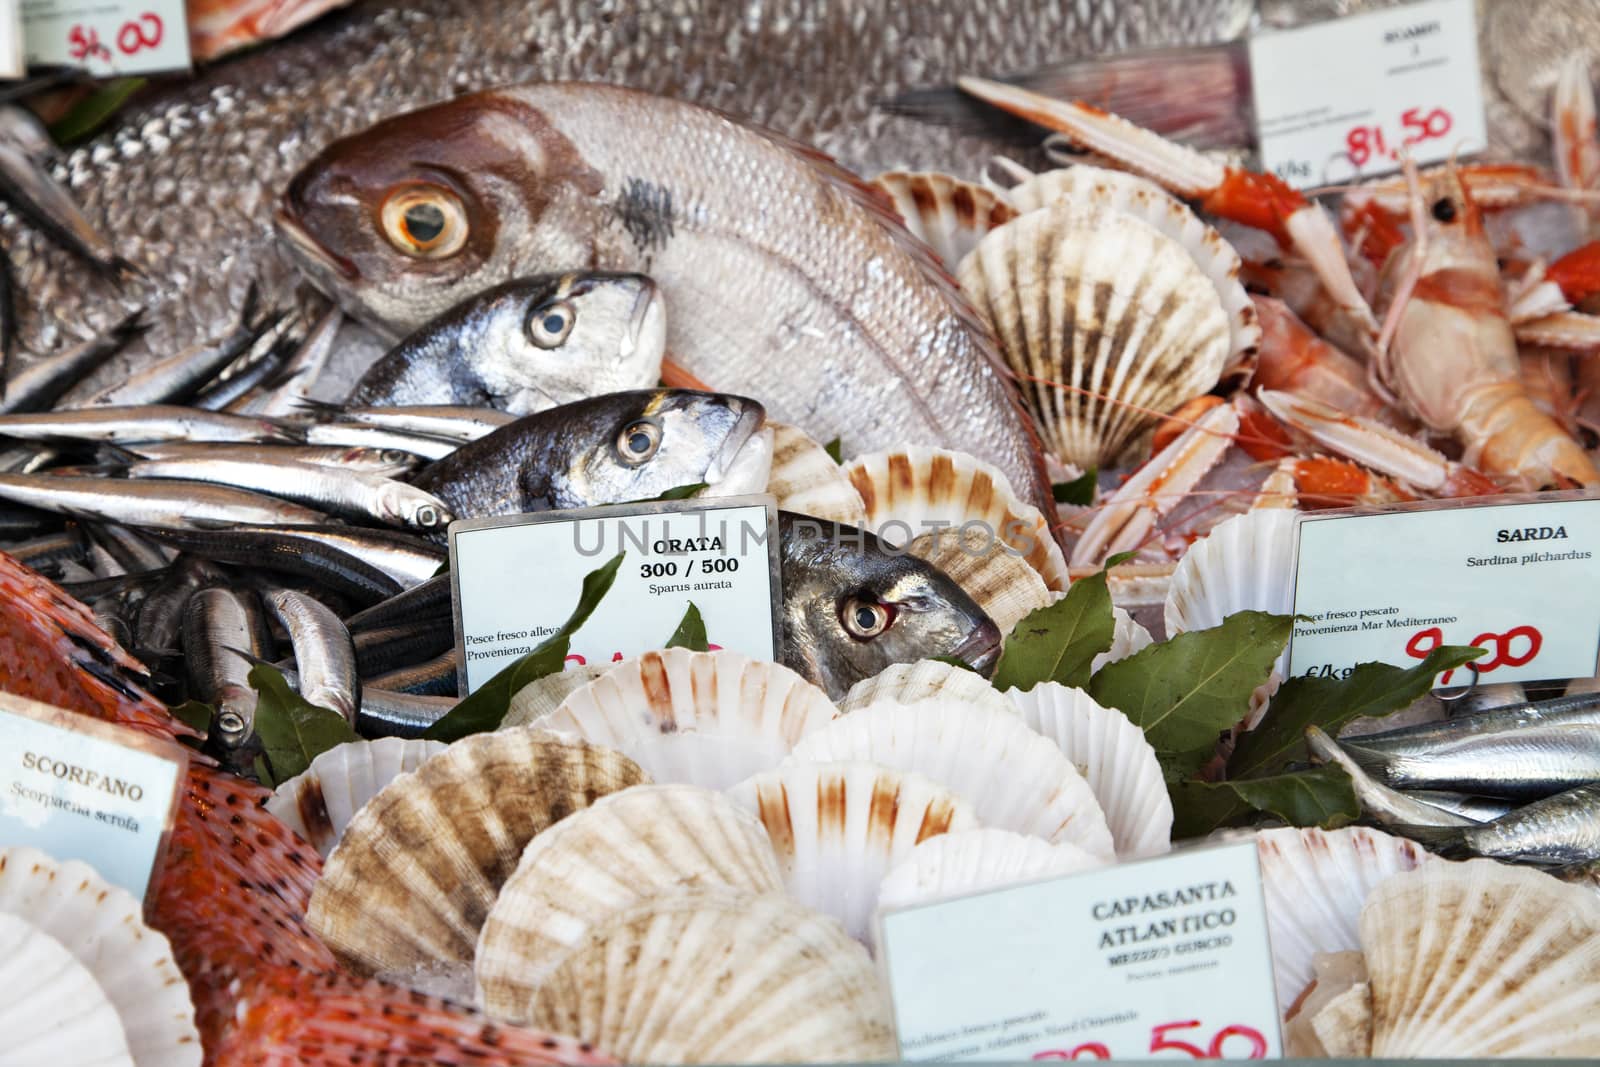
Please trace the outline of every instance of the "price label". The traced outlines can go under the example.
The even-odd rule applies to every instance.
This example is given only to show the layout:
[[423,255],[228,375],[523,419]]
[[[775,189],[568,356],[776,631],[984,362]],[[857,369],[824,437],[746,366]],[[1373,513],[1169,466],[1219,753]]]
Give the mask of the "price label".
[[0,78],[22,78],[26,73],[23,48],[23,33],[19,0],[0,0]]
[[[1338,512],[1303,515],[1298,519],[1294,611],[1298,616],[1290,646],[1289,671],[1294,675],[1341,677],[1362,661],[1410,665],[1442,645],[1477,645],[1487,653],[1475,662],[1485,682],[1520,682],[1596,676],[1600,641],[1600,498],[1579,493],[1489,505],[1400,505],[1377,512]],[[1464,673],[1448,672],[1436,680],[1439,687],[1464,683]]]
[[1264,901],[1255,844],[1248,842],[1184,850],[1168,856],[884,913],[880,918],[880,957],[889,979],[902,1060],[1004,1061],[1085,1059],[1266,1059],[1282,1055]]
[[516,658],[531,651],[564,623],[579,600],[583,577],[622,551],[625,556],[612,588],[572,640],[568,663],[607,663],[664,646],[693,602],[705,624],[709,646],[732,649],[761,660],[778,659],[779,562],[775,497],[753,496],[581,509],[456,522],[450,526],[450,557],[455,593],[459,677],[466,692],[473,691]]
[[1423,165],[1482,150],[1487,138],[1473,0],[1431,0],[1251,38],[1249,49],[1262,166],[1299,188],[1368,178],[1397,170],[1403,151]]
[[129,2],[73,2],[69,0],[23,0],[22,11],[26,62],[36,65],[61,65],[82,67],[97,76],[105,77],[188,69],[192,66],[185,4],[180,0],[133,0]]
[[80,860],[94,867],[106,880],[144,899],[174,817],[179,787],[187,768],[187,753],[178,743],[0,692],[0,846],[32,846],[60,860]]

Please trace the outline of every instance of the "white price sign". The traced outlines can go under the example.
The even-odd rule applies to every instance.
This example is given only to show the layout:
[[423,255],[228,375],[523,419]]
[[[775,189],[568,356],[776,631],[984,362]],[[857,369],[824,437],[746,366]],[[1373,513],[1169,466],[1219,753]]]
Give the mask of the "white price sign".
[[1249,49],[1258,137],[1263,167],[1300,188],[1364,178],[1397,170],[1402,151],[1424,164],[1483,150],[1487,144],[1474,0],[1429,0],[1385,10],[1253,37]]
[[98,78],[188,69],[192,66],[185,3],[181,0],[77,0],[22,0],[22,14],[26,59],[30,65],[58,65],[82,67]]
[[1163,857],[884,913],[880,920],[880,958],[890,981],[901,1059],[979,1062],[1112,1059],[1277,1058],[1282,1051],[1263,894],[1255,844],[1248,842],[1183,850]]
[[578,604],[583,578],[621,552],[625,557],[611,589],[572,639],[568,663],[607,663],[663,647],[693,603],[704,621],[709,645],[735,650],[755,659],[775,660],[780,649],[777,625],[780,590],[776,502],[768,495],[558,511],[456,522],[450,526],[450,561],[455,593],[459,680],[468,694],[557,631]]
[[[1307,618],[1296,622],[1290,647],[1290,675],[1341,677],[1362,661],[1411,666],[1441,645],[1477,645],[1487,653],[1475,662],[1485,682],[1518,682],[1596,676],[1600,637],[1600,498],[1567,493],[1564,499],[1531,499],[1518,503],[1399,507],[1376,513],[1310,514],[1298,519],[1294,613]],[[1450,672],[1438,679],[1440,686],[1465,684],[1467,672]]]
[[20,78],[26,74],[23,51],[23,33],[19,0],[0,0],[0,78]]

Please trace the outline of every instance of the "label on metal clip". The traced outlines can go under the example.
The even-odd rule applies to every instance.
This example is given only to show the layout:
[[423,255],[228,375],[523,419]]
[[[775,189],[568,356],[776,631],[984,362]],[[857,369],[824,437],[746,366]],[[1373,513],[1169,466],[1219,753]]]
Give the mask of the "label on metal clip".
[[89,2],[69,0],[23,0],[21,8],[27,64],[82,67],[97,78],[188,69],[192,66],[186,10],[183,0],[114,0],[110,2]]
[[777,660],[780,592],[776,500],[767,495],[589,508],[454,522],[450,528],[450,563],[455,587],[458,675],[463,693],[470,693],[561,628],[579,599],[583,578],[620,552],[626,555],[612,587],[572,640],[568,662],[605,664],[664,646],[692,603],[701,614],[710,647],[732,649],[761,660]]
[[[1486,684],[1596,676],[1600,640],[1600,497],[1571,497],[1475,505],[1398,506],[1376,512],[1301,515],[1298,520],[1294,612],[1299,616],[1291,638],[1289,672],[1296,676],[1342,677],[1363,661],[1411,666],[1442,645],[1477,645],[1487,652],[1474,663]],[[1469,671],[1447,672],[1436,681],[1439,687],[1466,684]]]
[[886,912],[880,918],[878,955],[890,982],[901,1059],[1012,1063],[1034,1060],[1278,1058],[1282,1049],[1264,898],[1255,843],[1249,841],[1216,847],[1191,848],[1153,859]]
[[1398,170],[1403,150],[1421,165],[1484,150],[1487,140],[1474,0],[1429,0],[1375,12],[1252,37],[1249,47],[1261,166],[1299,188],[1355,181]]

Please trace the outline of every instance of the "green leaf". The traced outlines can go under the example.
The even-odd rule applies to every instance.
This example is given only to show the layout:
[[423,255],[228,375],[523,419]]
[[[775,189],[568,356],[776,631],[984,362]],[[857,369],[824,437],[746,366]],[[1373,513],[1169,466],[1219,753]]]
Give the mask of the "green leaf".
[[1013,687],[1026,691],[1046,680],[1081,688],[1088,683],[1093,658],[1112,647],[1115,626],[1105,570],[1073,582],[1063,600],[1034,611],[1019,621],[1005,640],[1003,652],[993,676],[993,684],[1000,692]]
[[427,739],[451,742],[476,733],[491,731],[499,727],[509,708],[510,699],[526,685],[563,668],[571,637],[588,619],[612,585],[625,554],[620,552],[607,563],[585,577],[578,604],[564,625],[539,645],[498,672],[476,691],[462,700],[422,734]]
[[438,567],[429,578],[436,578],[445,575],[449,573],[449,559],[442,560]]
[[697,652],[704,652],[708,650],[707,636],[703,619],[695,604],[690,602],[684,617],[664,647],[668,648],[681,647]]
[[842,442],[841,438],[836,436],[824,446],[825,451],[833,459],[836,464],[842,465]]
[[216,710],[210,705],[194,700],[189,700],[169,708],[173,715],[203,736],[207,735]]
[[256,755],[253,761],[253,770],[257,781],[262,785],[270,789],[280,784],[273,776],[264,755]]
[[673,501],[691,498],[707,487],[708,483],[701,482],[675,487],[667,490],[654,499],[658,501]]
[[258,664],[251,669],[247,681],[259,693],[254,722],[255,732],[261,740],[272,776],[278,783],[303,772],[317,755],[339,744],[359,739],[347,721],[338,712],[309,703],[292,689],[279,671],[265,664]]
[[1206,835],[1219,828],[1237,825],[1257,812],[1269,813],[1294,826],[1320,826],[1328,830],[1354,821],[1361,813],[1350,778],[1338,767],[1324,766],[1307,771],[1241,781],[1207,782],[1189,781],[1171,789],[1175,816],[1173,835],[1175,840]]
[[86,138],[95,132],[118,112],[131,96],[147,83],[147,79],[141,77],[120,78],[106,83],[75,105],[66,115],[50,126],[49,132],[58,144],[68,145]]
[[1220,732],[1237,724],[1247,714],[1249,694],[1266,680],[1289,637],[1293,617],[1250,611],[1229,616],[1219,627],[1179,634],[1165,642],[1152,645],[1129,657],[1106,665],[1089,681],[1089,693],[1101,704],[1121,710],[1141,729],[1169,769],[1187,776],[1212,756]]
[[1053,484],[1052,491],[1055,502],[1081,506],[1088,506],[1094,503],[1098,479],[1098,468],[1091,468],[1081,476],[1068,482]]
[[1356,718],[1389,714],[1406,706],[1429,691],[1440,672],[1461,666],[1485,652],[1474,646],[1443,646],[1435,649],[1415,666],[1406,668],[1380,663],[1361,663],[1345,678],[1295,677],[1287,680],[1274,696],[1259,727],[1242,736],[1228,764],[1228,778],[1235,779],[1273,773],[1292,760],[1303,758],[1305,729],[1315,724],[1334,737],[1342,726]]

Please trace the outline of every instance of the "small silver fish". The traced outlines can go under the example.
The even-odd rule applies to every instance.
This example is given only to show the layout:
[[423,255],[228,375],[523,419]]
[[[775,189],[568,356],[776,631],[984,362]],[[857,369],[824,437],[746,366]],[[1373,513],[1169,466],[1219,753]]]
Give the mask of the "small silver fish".
[[1473,820],[1457,813],[1430,805],[1378,782],[1350,757],[1340,744],[1318,727],[1313,726],[1306,729],[1307,746],[1314,759],[1340,767],[1350,777],[1358,802],[1369,817],[1385,825],[1432,826],[1463,826],[1472,824]]
[[1456,791],[1499,797],[1537,799],[1592,782],[1600,782],[1600,725],[1534,725],[1517,730],[1472,737],[1439,746],[1426,752],[1399,754],[1366,750],[1352,741],[1344,746],[1350,757],[1391,787]]
[[316,322],[287,359],[280,371],[273,376],[269,387],[239,399],[235,410],[242,414],[273,416],[288,416],[294,414],[302,403],[309,399],[312,388],[327,366],[335,350],[335,343],[343,318],[338,308],[329,308]]
[[1600,784],[1580,786],[1523,806],[1491,822],[1465,827],[1397,827],[1398,831],[1448,858],[1474,855],[1533,864],[1565,866],[1590,863],[1600,858]]
[[150,461],[207,458],[236,461],[287,462],[333,467],[390,477],[401,477],[415,468],[419,459],[414,455],[396,450],[352,447],[236,444],[197,442],[156,442],[123,446],[122,453]]
[[1346,740],[1369,751],[1398,754],[1423,755],[1445,745],[1468,739],[1516,732],[1531,726],[1582,725],[1600,726],[1600,692],[1560,697],[1538,702],[1522,702],[1459,716],[1444,721],[1361,735]]
[[141,317],[136,313],[121,319],[100,335],[67,348],[45,359],[39,360],[17,375],[8,376],[0,403],[0,414],[47,410],[61,397],[119,351],[131,339],[144,329]]
[[265,601],[269,609],[288,633],[300,682],[299,694],[311,703],[336,711],[352,725],[356,722],[360,695],[353,642],[345,625],[332,610],[314,598],[294,590],[277,588],[266,593]]
[[155,529],[194,530],[246,524],[303,525],[325,522],[326,514],[257,493],[194,481],[132,480],[46,474],[40,475],[0,473],[0,498],[56,513]]
[[0,436],[29,440],[77,440],[119,443],[181,440],[231,442],[298,442],[300,434],[292,428],[269,420],[171,405],[154,404],[125,407],[104,407],[82,410],[0,415]]
[[386,428],[400,432],[426,435],[465,443],[476,440],[514,421],[516,416],[489,408],[448,405],[407,405],[387,407],[349,406],[339,410],[339,416],[346,421]]
[[216,725],[223,744],[233,749],[242,746],[252,734],[257,695],[247,682],[252,663],[250,657],[261,655],[260,628],[252,615],[260,611],[242,595],[226,588],[208,587],[193,593],[186,606],[182,629],[191,693],[199,700],[217,708]]

